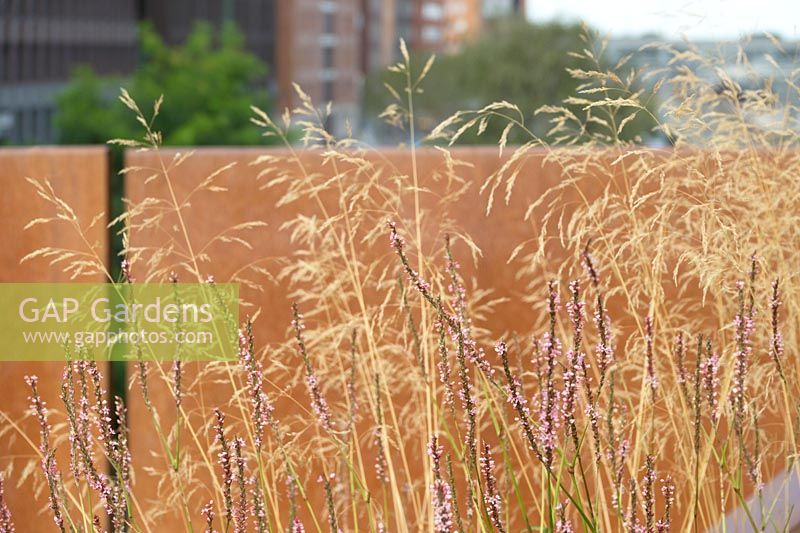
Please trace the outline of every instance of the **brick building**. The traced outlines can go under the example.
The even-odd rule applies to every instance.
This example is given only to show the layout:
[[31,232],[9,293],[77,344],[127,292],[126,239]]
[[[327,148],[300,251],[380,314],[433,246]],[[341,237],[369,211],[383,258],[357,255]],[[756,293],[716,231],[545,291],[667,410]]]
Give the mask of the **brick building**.
[[295,106],[299,102],[291,83],[298,83],[316,104],[333,102],[332,115],[326,127],[338,135],[345,134],[347,123],[356,124],[359,118],[362,72],[360,68],[360,52],[362,45],[360,27],[362,23],[361,0],[279,0],[277,32],[277,42],[281,44],[276,47],[275,67],[279,98],[277,103],[281,108]]
[[329,124],[338,134],[343,132],[346,119],[357,120],[361,81],[358,50],[361,45],[358,30],[361,17],[358,0],[0,0],[0,142],[16,144],[57,142],[57,134],[52,125],[56,96],[65,86],[73,69],[79,65],[90,65],[101,74],[128,75],[135,69],[138,59],[137,24],[142,20],[149,20],[168,44],[182,43],[198,19],[218,25],[225,20],[233,20],[244,34],[247,48],[270,67],[270,77],[266,82],[270,90],[277,93],[279,106],[296,104],[290,82],[297,81],[320,105],[329,100],[334,101],[334,118]]
[[275,51],[276,0],[137,0],[137,19],[149,21],[167,44],[176,45],[184,42],[192,30],[195,22],[200,19],[218,24],[225,20],[232,20],[244,36],[247,49],[271,66]]
[[519,15],[525,16],[525,0],[361,0],[362,23],[362,35],[361,66],[363,73],[384,67],[398,59],[398,40],[403,37],[411,50],[440,54],[453,53],[466,40],[479,32],[484,21],[489,18]]
[[56,140],[52,125],[55,95],[62,89],[72,69],[79,64],[90,64],[99,72],[105,74],[124,74],[133,71],[137,62],[136,0],[0,0],[0,142],[4,139],[13,143],[51,143]]
[[508,15],[525,9],[522,0],[27,0],[0,0],[0,143],[51,143],[58,140],[52,124],[55,96],[65,86],[74,67],[86,63],[102,74],[130,75],[138,61],[137,23],[147,19],[169,45],[183,42],[197,19],[218,25],[227,19],[235,22],[244,35],[247,48],[271,68],[267,88],[276,95],[279,108],[298,104],[291,82],[297,82],[320,106],[332,100],[334,113],[327,125],[336,135],[344,133],[347,122],[358,124],[363,75],[397,60],[399,38],[404,38],[412,49],[440,53],[452,52],[467,38],[478,31],[486,16]]

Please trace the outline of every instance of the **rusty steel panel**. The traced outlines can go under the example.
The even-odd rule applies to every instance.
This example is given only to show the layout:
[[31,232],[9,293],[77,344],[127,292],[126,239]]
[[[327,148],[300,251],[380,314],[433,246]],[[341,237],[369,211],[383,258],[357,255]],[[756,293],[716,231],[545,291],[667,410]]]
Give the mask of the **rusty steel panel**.
[[[103,147],[43,148],[8,148],[0,149],[0,257],[0,282],[60,282],[70,280],[60,264],[50,265],[48,260],[40,258],[20,263],[23,257],[37,249],[50,246],[85,250],[85,242],[67,221],[38,225],[25,230],[26,225],[33,219],[54,216],[53,207],[35,193],[35,188],[24,179],[49,180],[58,196],[69,204],[82,224],[87,228],[95,216],[106,211],[108,200],[108,169],[107,150]],[[48,505],[38,453],[39,429],[35,419],[27,415],[30,391],[24,380],[25,375],[37,375],[42,396],[50,411],[50,422],[54,427],[65,422],[59,396],[63,363],[0,362],[0,375],[3,381],[3,393],[0,402],[0,468],[6,480],[5,495],[18,531],[45,531],[54,526]],[[104,216],[85,233],[105,262],[108,254],[107,235]],[[68,447],[63,439],[59,445],[58,458],[62,472],[68,471],[69,461]],[[31,461],[36,463],[31,475],[23,475]],[[102,281],[101,277],[84,277],[82,281]],[[55,434],[64,435],[58,429]]]
[[[249,164],[264,153],[288,155],[287,151],[237,148],[200,149],[176,168],[170,167],[170,188],[159,172],[160,164],[155,153],[127,151],[126,165],[141,168],[127,175],[126,194],[135,204],[148,197],[166,198],[173,193],[181,202],[205,177],[233,161],[238,164],[219,175],[218,184],[228,190],[224,193],[193,193],[190,206],[182,210],[182,223],[167,215],[159,230],[135,230],[131,234],[131,246],[141,249],[158,249],[185,226],[195,247],[200,248],[222,229],[254,219],[265,221],[268,226],[247,236],[252,249],[213,245],[203,249],[210,259],[201,265],[202,276],[211,275],[220,282],[227,281],[254,258],[272,258],[263,265],[274,277],[295,251],[289,231],[281,225],[300,214],[318,214],[319,207],[337,201],[330,193],[318,199],[303,198],[286,205],[275,205],[285,189],[263,187],[265,181],[256,179],[260,168]],[[547,161],[545,152],[534,152],[525,158],[514,193],[506,205],[501,186],[491,214],[485,214],[486,194],[479,191],[481,185],[510,155],[499,157],[496,148],[454,148],[452,157],[469,164],[458,168],[457,174],[470,186],[462,198],[448,207],[448,225],[470,236],[483,252],[473,264],[466,246],[459,244],[456,252],[463,267],[463,276],[477,288],[492,289],[491,297],[498,300],[491,313],[478,323],[496,339],[515,332],[525,335],[534,327],[543,325],[543,294],[532,294],[514,275],[525,264],[521,255],[509,264],[507,259],[522,241],[535,241],[546,206],[539,206],[529,221],[524,220],[527,207],[564,178],[558,165]],[[195,434],[182,440],[194,459],[217,460],[214,456],[203,454],[213,447],[212,408],[231,404],[232,387],[219,380],[205,381],[198,365],[184,365],[184,381],[190,393],[182,403]],[[159,434],[144,430],[132,434],[131,446],[137,473],[136,496],[144,512],[152,514],[159,529],[185,526],[181,510],[163,508],[163,478],[151,472],[165,467]],[[262,311],[256,327],[257,343],[269,353],[290,338],[291,296],[285,282],[265,281],[258,291],[243,286],[242,298]],[[422,186],[421,205],[429,210],[423,229],[424,253],[442,253],[444,215],[435,211],[436,202],[449,187],[447,180],[435,178],[444,174],[447,159],[436,149],[420,149],[416,157]],[[158,412],[162,426],[169,428],[176,416],[173,397],[167,385],[170,369],[165,366],[149,384],[150,401]],[[618,295],[608,303],[620,349],[628,338],[642,333],[641,317],[633,317]],[[604,184],[589,172],[580,191],[566,189],[560,200],[565,211],[602,196]],[[580,260],[554,241],[547,250],[548,270],[540,273],[543,279],[556,275],[563,264],[572,263],[564,272],[576,277],[581,271]],[[400,174],[411,174],[411,158],[408,150],[384,150],[368,157]],[[389,248],[387,232],[381,231],[375,241],[364,244],[363,260],[396,261]],[[131,389],[130,418],[133,428],[145,428],[153,423],[136,385]],[[196,487],[187,506],[196,529],[203,524],[199,509],[213,494],[209,489]],[[319,152],[299,152],[306,173],[328,172]],[[310,489],[314,507],[324,514],[324,504],[315,472],[306,472],[303,480]],[[676,294],[701,301],[700,289],[666,285],[666,301]],[[609,159],[601,174],[617,186],[624,186],[624,181],[611,169]],[[667,470],[681,462],[669,453],[663,453],[657,465]],[[284,397],[276,402],[276,413],[301,408]],[[192,472],[203,485],[209,482],[208,463]],[[415,479],[423,479],[424,461],[416,461],[410,468]],[[178,151],[161,149],[160,155],[168,164]],[[668,450],[673,444],[666,438],[658,439],[659,450]],[[267,393],[277,393],[283,384],[267,383]],[[401,217],[407,219],[412,215],[407,205],[401,206]],[[377,290],[368,296],[374,304],[383,296]],[[307,400],[301,387],[295,391],[301,404]],[[300,364],[283,353],[282,363]],[[407,450],[413,458],[423,450]],[[678,495],[685,504],[688,491]],[[559,221],[549,220],[552,231]],[[563,290],[568,279],[560,278]]]

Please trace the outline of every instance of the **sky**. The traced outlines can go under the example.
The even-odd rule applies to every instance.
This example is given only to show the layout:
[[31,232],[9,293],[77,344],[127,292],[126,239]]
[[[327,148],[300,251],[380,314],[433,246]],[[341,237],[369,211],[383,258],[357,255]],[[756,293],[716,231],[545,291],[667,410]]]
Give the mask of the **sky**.
[[527,17],[536,22],[556,20],[565,21],[584,21],[600,31],[613,37],[634,36],[646,33],[656,33],[667,39],[678,39],[685,36],[693,40],[721,40],[735,39],[744,34],[770,32],[786,39],[800,39],[800,0],[677,0],[673,1],[661,0],[526,0]]

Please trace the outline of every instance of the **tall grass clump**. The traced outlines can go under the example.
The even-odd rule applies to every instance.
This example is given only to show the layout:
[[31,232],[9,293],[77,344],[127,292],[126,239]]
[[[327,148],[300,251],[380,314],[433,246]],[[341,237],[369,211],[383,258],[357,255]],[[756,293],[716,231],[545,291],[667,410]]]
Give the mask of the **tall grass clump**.
[[[571,72],[581,83],[577,94],[536,114],[552,125],[546,141],[534,135],[517,107],[505,101],[456,114],[425,136],[415,129],[414,109],[432,60],[416,73],[401,42],[402,60],[390,68],[398,81],[383,117],[407,133],[404,152],[377,151],[352,138],[335,138],[324,128],[331,107],[319,107],[297,86],[299,106],[277,119],[254,107],[253,123],[286,147],[249,156],[246,168],[228,162],[206,177],[183,178],[198,155],[163,150],[156,125],[161,101],[146,115],[128,93],[121,98],[144,126],[143,139],[114,141],[146,154],[125,171],[146,194],[129,200],[126,214],[113,223],[125,236],[124,281],[240,282],[244,287],[237,362],[132,363],[128,398],[111,409],[94,365],[79,361],[68,364],[63,388],[70,452],[69,469],[55,460],[54,447],[62,446],[31,376],[31,405],[42,429],[38,445],[52,514],[61,530],[160,531],[164,524],[204,531],[697,531],[715,527],[733,507],[744,507],[748,530],[784,530],[783,492],[766,489],[781,470],[795,477],[799,365],[790,348],[797,344],[798,303],[793,298],[798,185],[793,77],[787,73],[784,116],[775,115],[776,94],[737,86],[719,63],[692,49],[663,48],[673,58],[662,72],[603,63],[603,43],[588,39],[579,59],[595,67]],[[480,241],[464,232],[464,204],[482,192],[484,196],[469,214],[516,209],[526,238],[502,257],[485,257]],[[483,176],[462,150],[448,148],[470,129],[479,135],[491,120],[530,134],[528,143],[510,148],[502,135],[495,170]],[[643,117],[673,146],[666,150],[647,150],[623,135],[626,124]],[[477,285],[479,267],[488,261],[504,263],[513,292]],[[557,171],[558,179],[539,196],[524,193],[546,168]],[[525,316],[500,316],[503,302],[513,297],[525,302]],[[421,150],[441,164],[433,174],[420,166]],[[67,210],[54,191],[39,185],[57,209]],[[4,507],[0,484],[0,523],[12,520]],[[286,254],[274,256],[281,238],[289,241]],[[296,127],[303,133],[301,147],[290,142]],[[91,269],[108,273],[102,261],[94,258]],[[423,139],[437,148],[417,148]]]

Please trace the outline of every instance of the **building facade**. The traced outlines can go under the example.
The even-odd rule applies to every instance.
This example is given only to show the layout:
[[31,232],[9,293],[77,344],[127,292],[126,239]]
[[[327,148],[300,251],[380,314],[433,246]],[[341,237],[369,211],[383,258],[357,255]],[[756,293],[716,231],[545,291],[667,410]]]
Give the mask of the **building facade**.
[[308,95],[319,108],[331,102],[332,115],[326,118],[322,117],[328,130],[339,136],[347,134],[348,124],[353,125],[358,123],[362,82],[361,55],[362,23],[361,0],[279,0],[277,12],[278,20],[276,36],[279,44],[276,50],[275,63],[279,108],[295,108],[301,101],[293,86],[294,82]]
[[0,142],[21,143],[51,143],[57,140],[52,125],[55,96],[63,89],[73,68],[82,64],[90,64],[101,74],[128,74],[135,68],[138,56],[136,27],[137,7],[135,0],[0,0]]
[[269,66],[270,73],[264,85],[275,96],[279,109],[296,106],[299,100],[292,84],[297,83],[321,109],[332,101],[332,112],[325,125],[338,136],[346,133],[348,124],[358,124],[363,75],[385,67],[399,58],[398,40],[404,39],[413,51],[443,54],[454,52],[465,40],[479,31],[483,20],[490,16],[506,16],[524,10],[523,0],[53,0],[0,0],[0,144],[51,143],[59,139],[53,125],[56,95],[65,87],[75,66],[87,64],[100,74],[130,75],[139,61],[137,24],[148,20],[167,43],[176,46],[184,41],[198,19],[217,25],[233,20],[244,35],[247,48]]
[[168,44],[175,45],[185,41],[196,21],[203,20],[218,26],[227,20],[233,21],[244,35],[247,49],[269,66],[270,74],[264,86],[277,97],[279,107],[297,105],[292,83],[297,81],[321,108],[329,101],[333,102],[333,115],[328,124],[338,134],[344,133],[347,121],[357,121],[361,83],[360,52],[361,0],[0,0],[0,144],[56,143],[58,135],[53,126],[56,96],[67,84],[72,70],[79,65],[88,65],[100,74],[130,75],[135,69],[139,59],[137,27],[141,21],[149,21]]
[[462,44],[480,31],[485,20],[495,17],[524,16],[525,5],[524,0],[361,0],[364,25],[362,29],[362,72],[368,72],[382,68],[399,59],[398,41],[403,38],[411,50],[437,54],[446,54],[456,52]]
[[183,43],[191,32],[195,22],[199,20],[208,21],[218,26],[224,21],[233,21],[244,36],[247,49],[267,64],[272,65],[275,52],[276,0],[138,0],[138,19],[149,21],[166,43],[173,46]]

